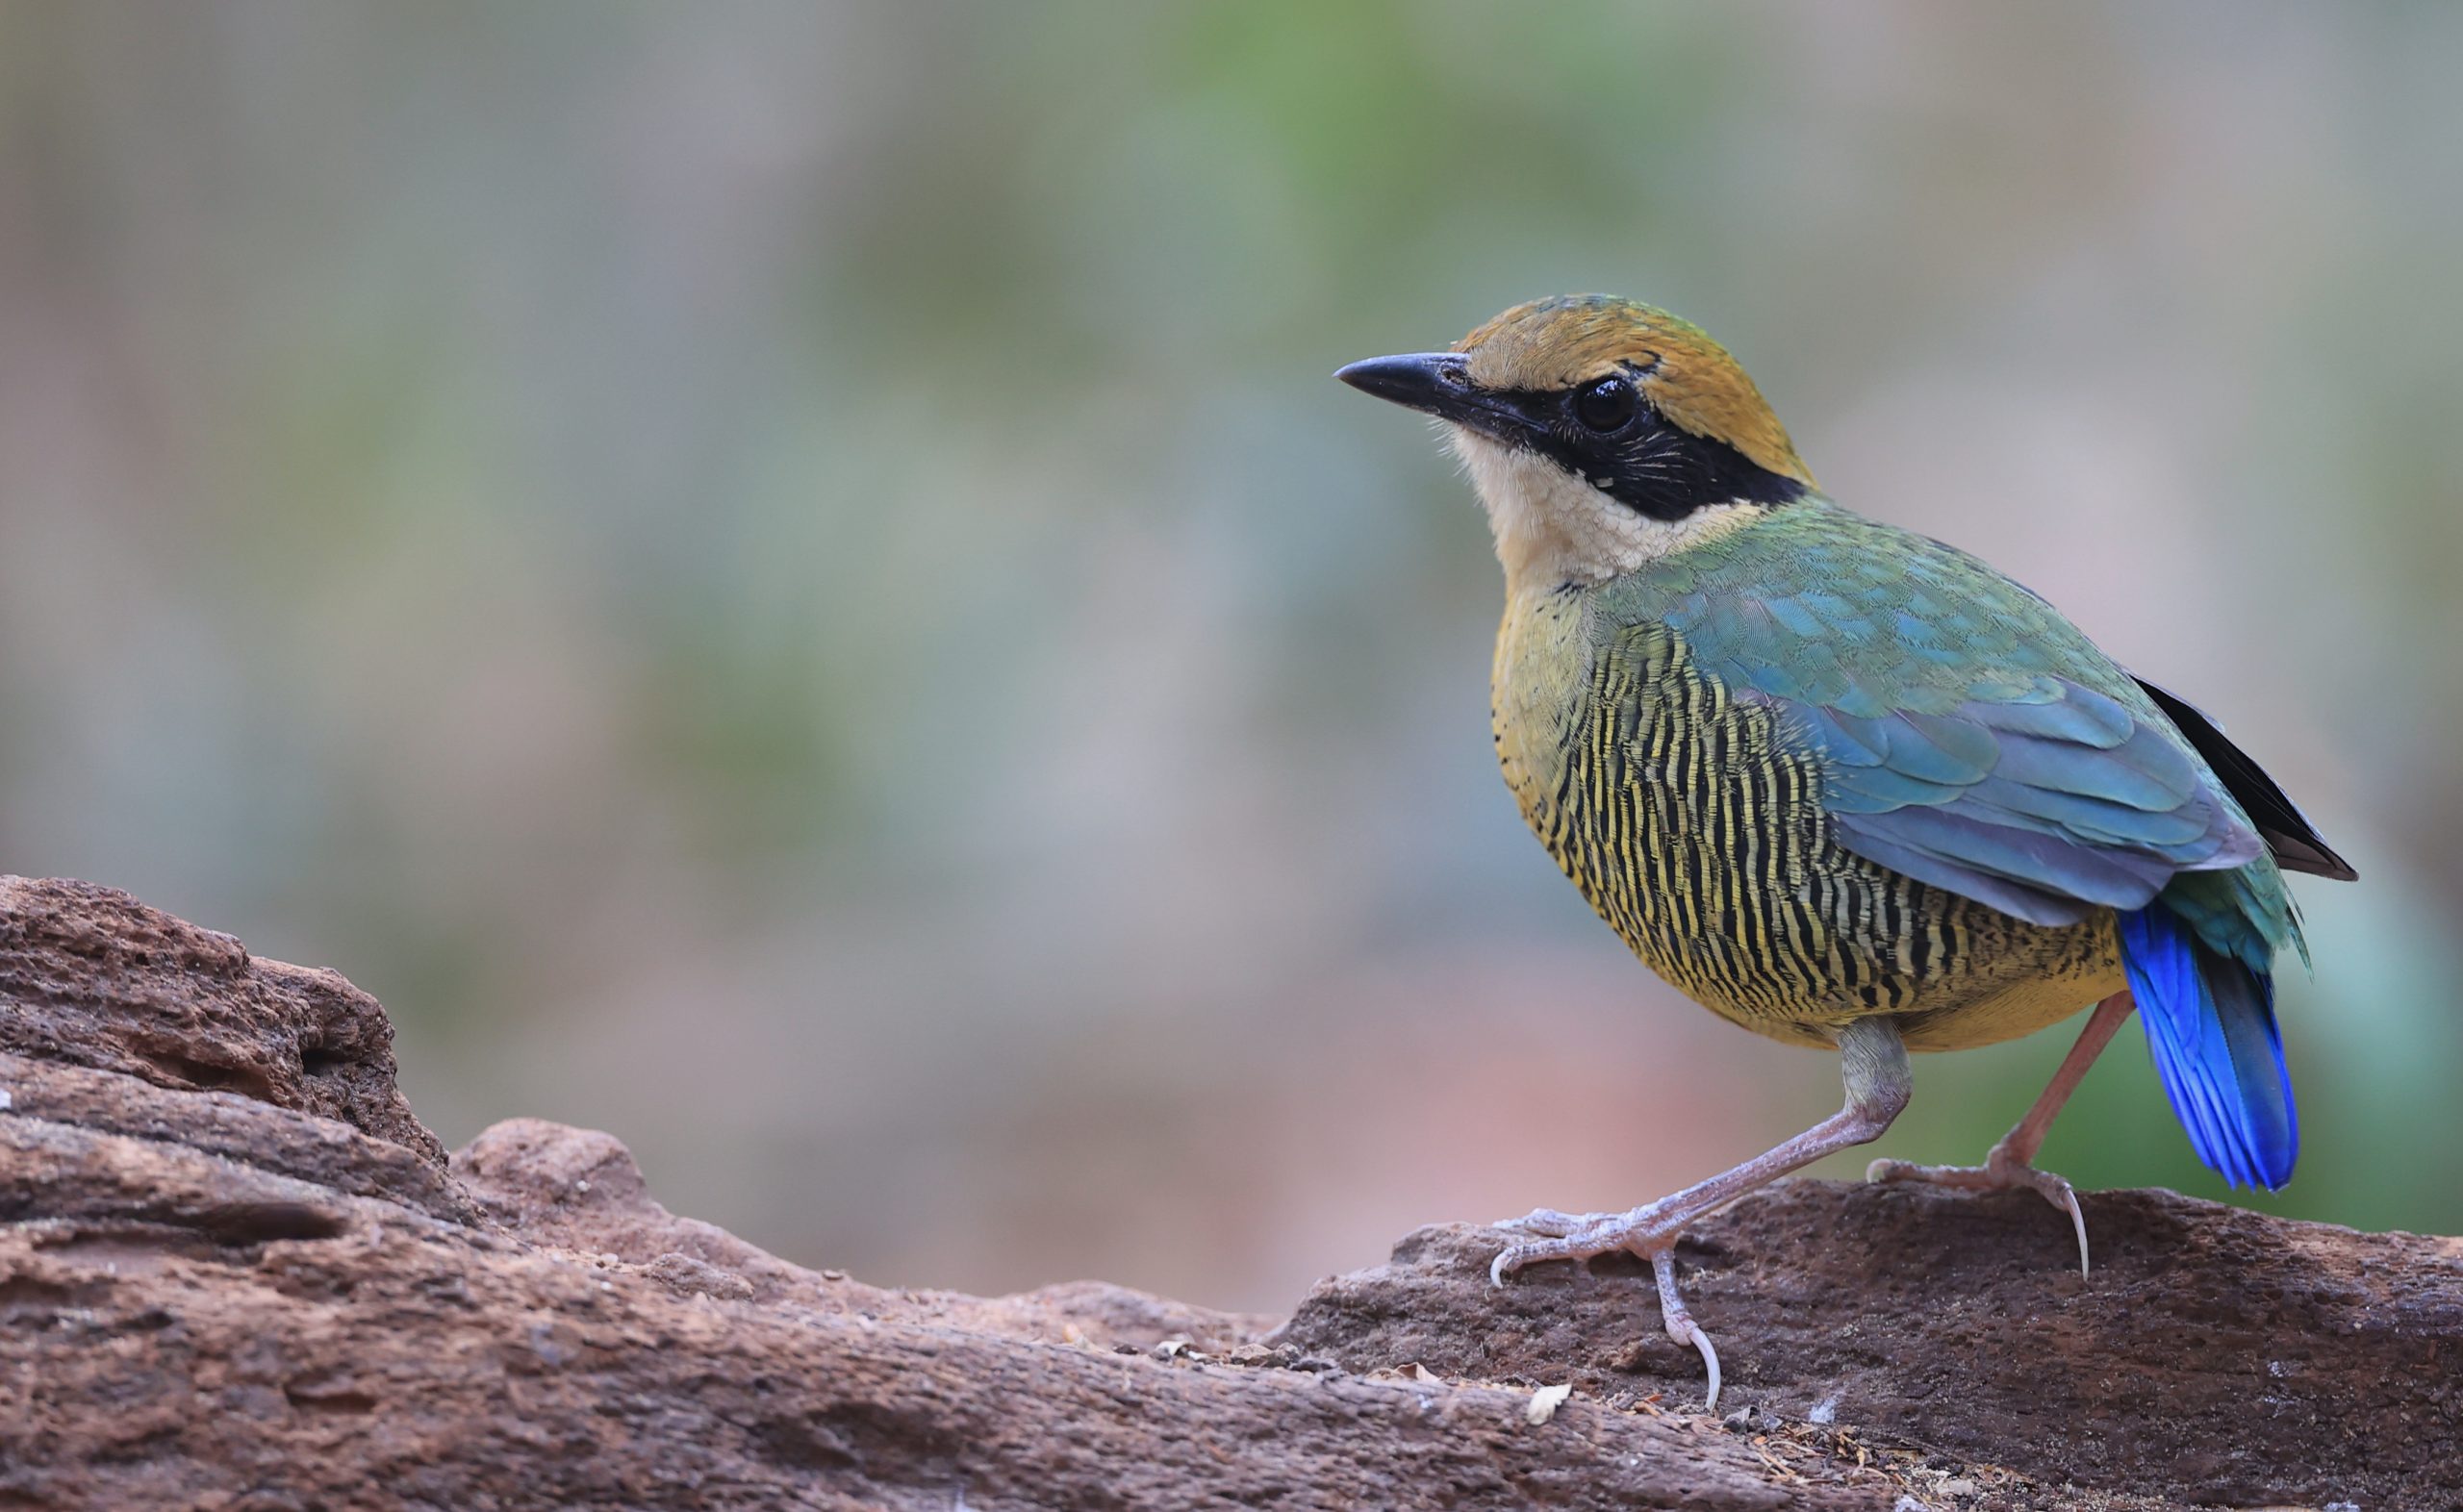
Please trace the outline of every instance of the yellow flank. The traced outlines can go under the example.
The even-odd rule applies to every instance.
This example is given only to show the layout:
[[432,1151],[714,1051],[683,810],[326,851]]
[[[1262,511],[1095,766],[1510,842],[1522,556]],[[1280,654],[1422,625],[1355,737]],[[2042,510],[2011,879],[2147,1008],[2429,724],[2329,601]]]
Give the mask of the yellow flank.
[[1635,372],[1641,394],[1669,421],[1692,435],[1725,442],[1766,470],[1812,487],[1815,481],[1757,386],[1728,352],[1699,328],[1664,311],[1605,296],[1554,297],[1509,309],[1464,338],[1455,349],[1467,355],[1469,378],[1482,389],[1508,391],[1562,391],[1624,367]]
[[1587,900],[1647,965],[1702,1004],[1747,1028],[1790,1043],[1826,1046],[1848,1021],[1892,1015],[1911,1049],[1952,1050],[2021,1036],[2066,1018],[2124,985],[2109,911],[2067,928],[2042,928],[1851,855],[1828,837],[1816,759],[1786,748],[1769,706],[1739,698],[1694,666],[1677,634],[1661,623],[1631,626],[1594,646],[1585,592],[1522,585],[1510,595],[1492,671],[1492,723],[1501,769],[1530,825]]

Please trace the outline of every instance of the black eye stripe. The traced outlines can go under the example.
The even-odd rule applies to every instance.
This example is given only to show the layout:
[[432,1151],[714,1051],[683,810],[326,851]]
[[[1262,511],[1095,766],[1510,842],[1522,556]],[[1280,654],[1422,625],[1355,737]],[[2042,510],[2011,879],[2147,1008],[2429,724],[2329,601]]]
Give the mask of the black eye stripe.
[[[1727,443],[1692,435],[1670,422],[1639,395],[1638,386],[1625,375],[1609,375],[1575,390],[1521,391],[1489,394],[1489,403],[1512,416],[1511,435],[1493,424],[1487,428],[1504,440],[1537,450],[1635,512],[1663,520],[1681,520],[1702,508],[1732,501],[1785,503],[1808,491],[1798,481],[1762,468]],[[1634,411],[1621,424],[1604,429],[1593,426],[1580,413],[1590,391],[1607,382],[1620,384],[1635,400]]]

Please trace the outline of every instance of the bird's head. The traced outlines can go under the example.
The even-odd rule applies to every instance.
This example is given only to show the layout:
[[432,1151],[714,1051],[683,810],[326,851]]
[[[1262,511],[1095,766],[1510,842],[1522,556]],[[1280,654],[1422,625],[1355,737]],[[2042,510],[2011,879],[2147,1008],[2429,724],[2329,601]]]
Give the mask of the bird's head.
[[1509,580],[1518,586],[1605,581],[1662,557],[1707,542],[1811,491],[1814,481],[1756,387],[1729,354],[1697,327],[1656,308],[1598,294],[1544,299],[1507,310],[1445,351],[1371,359],[1344,366],[1335,376],[1366,392],[1431,415],[1444,423],[1489,517]]

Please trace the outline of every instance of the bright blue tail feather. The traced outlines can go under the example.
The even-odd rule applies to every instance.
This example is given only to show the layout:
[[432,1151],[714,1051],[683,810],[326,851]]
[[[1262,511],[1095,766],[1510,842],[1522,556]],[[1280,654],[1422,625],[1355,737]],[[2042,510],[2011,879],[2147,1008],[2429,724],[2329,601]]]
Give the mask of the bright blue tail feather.
[[2289,1179],[2298,1155],[2298,1134],[2292,1091],[2273,1012],[2272,978],[2206,946],[2173,912],[2160,902],[2118,916],[2122,959],[2160,1078],[2178,1118],[2200,1160],[2233,1183],[2278,1189]]

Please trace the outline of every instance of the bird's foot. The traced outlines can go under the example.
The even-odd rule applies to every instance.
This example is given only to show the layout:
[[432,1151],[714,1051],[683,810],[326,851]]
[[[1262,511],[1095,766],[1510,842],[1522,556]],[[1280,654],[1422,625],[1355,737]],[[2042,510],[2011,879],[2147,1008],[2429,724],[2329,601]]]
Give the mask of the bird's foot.
[[1489,1271],[1492,1283],[1502,1286],[1507,1276],[1528,1265],[1554,1260],[1582,1261],[1615,1251],[1628,1251],[1648,1260],[1655,1250],[1672,1247],[1676,1231],[1656,1202],[1622,1214],[1570,1214],[1544,1208],[1494,1226],[1515,1233],[1534,1236],[1509,1246],[1496,1256]]
[[2083,1211],[2071,1184],[2061,1175],[2036,1168],[2005,1143],[1995,1145],[1981,1167],[1926,1166],[1899,1160],[1877,1159],[1867,1168],[1868,1182],[1920,1182],[1968,1191],[2020,1189],[2033,1190],[2069,1217],[2076,1236],[2081,1275],[2090,1273],[2089,1245]]
[[1676,1284],[1673,1252],[1683,1216],[1663,1210],[1665,1203],[1653,1203],[1623,1214],[1570,1214],[1544,1208],[1494,1226],[1534,1237],[1509,1246],[1496,1256],[1489,1269],[1492,1284],[1503,1286],[1507,1276],[1528,1265],[1558,1259],[1583,1261],[1610,1252],[1626,1251],[1647,1260],[1653,1268],[1662,1305],[1663,1328],[1676,1343],[1695,1348],[1704,1361],[1707,1374],[1706,1412],[1714,1411],[1722,1381],[1719,1360],[1713,1341],[1692,1318]]
[[1501,1230],[1553,1239],[1563,1239],[1575,1234],[1612,1223],[1622,1215],[1602,1213],[1571,1214],[1549,1208],[1539,1208],[1520,1218],[1500,1221],[1490,1226]]

